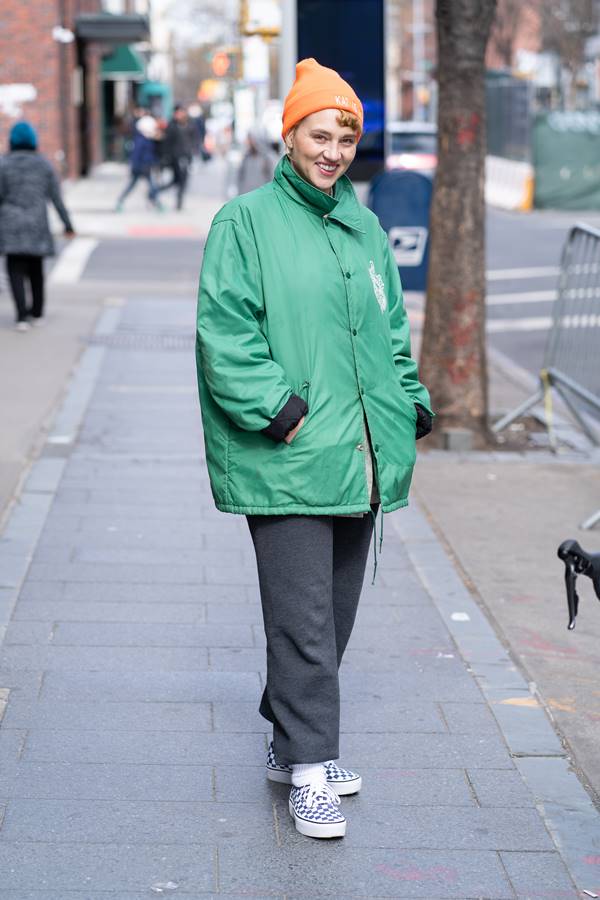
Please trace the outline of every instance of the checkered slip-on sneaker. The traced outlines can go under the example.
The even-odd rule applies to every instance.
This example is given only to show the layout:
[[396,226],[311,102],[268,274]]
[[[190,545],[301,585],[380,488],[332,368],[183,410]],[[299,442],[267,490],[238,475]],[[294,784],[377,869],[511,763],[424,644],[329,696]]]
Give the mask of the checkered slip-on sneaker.
[[326,783],[316,784],[308,784],[298,787],[293,786],[290,793],[289,802],[289,811],[294,821],[297,831],[306,836],[317,838],[345,837],[346,829],[346,820],[339,810],[340,798],[332,788]]
[[[326,775],[328,783],[340,797],[357,793],[361,790],[362,781],[361,776],[354,772],[340,768],[334,762],[330,761],[325,764]],[[269,745],[266,769],[268,779],[274,781],[287,784],[292,784],[292,771],[291,766],[277,763],[274,754],[272,740]]]

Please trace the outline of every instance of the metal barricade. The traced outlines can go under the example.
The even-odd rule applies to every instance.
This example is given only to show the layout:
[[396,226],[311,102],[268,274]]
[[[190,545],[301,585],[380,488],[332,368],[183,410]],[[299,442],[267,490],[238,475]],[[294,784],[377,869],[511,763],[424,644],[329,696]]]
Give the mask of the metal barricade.
[[[540,379],[540,386],[535,394],[493,425],[492,432],[499,432],[540,402],[544,402],[547,427],[552,448],[556,451],[556,441],[552,426],[553,414],[552,410],[553,390],[559,395],[567,408],[594,446],[600,446],[599,436],[588,421],[590,410],[592,415],[600,416],[600,230],[578,223],[569,232],[562,254],[557,298],[554,305],[552,325],[548,337]],[[590,528],[600,521],[600,510],[582,524],[582,528]]]

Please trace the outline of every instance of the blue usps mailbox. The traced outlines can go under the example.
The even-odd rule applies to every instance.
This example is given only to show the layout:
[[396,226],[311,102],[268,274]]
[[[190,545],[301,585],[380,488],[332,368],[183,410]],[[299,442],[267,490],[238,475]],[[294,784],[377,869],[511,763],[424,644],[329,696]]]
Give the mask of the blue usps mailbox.
[[380,174],[371,182],[368,199],[368,205],[378,217],[381,225],[386,231],[399,268],[402,284],[405,290],[425,291],[429,253],[429,218],[432,190],[432,179],[425,174],[411,171],[392,171]]

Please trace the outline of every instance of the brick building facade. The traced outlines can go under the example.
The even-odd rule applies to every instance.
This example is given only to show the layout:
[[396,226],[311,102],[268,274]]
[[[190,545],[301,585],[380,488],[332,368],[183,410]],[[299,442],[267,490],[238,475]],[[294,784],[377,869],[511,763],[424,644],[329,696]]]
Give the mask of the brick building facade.
[[90,167],[101,159],[101,98],[100,69],[102,57],[116,44],[147,37],[147,24],[141,16],[103,14],[101,0],[2,0],[0,11],[0,154],[7,148],[9,131],[15,121],[25,117],[38,131],[40,150],[53,162],[60,173],[71,178],[86,174]]

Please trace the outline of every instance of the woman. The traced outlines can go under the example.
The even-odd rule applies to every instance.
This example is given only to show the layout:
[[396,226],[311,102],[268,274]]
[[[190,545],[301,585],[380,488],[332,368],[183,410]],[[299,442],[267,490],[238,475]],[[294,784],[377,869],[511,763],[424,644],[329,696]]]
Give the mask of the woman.
[[157,123],[153,116],[146,114],[138,119],[135,125],[133,137],[133,146],[130,159],[130,179],[119,197],[116,206],[116,211],[121,212],[126,198],[133,189],[141,177],[148,181],[148,199],[157,209],[162,210],[161,205],[157,199],[158,188],[154,180],[153,169],[158,163],[157,148],[158,130]]
[[284,106],[283,130],[286,152],[271,183],[227,203],[214,219],[205,248],[198,305],[197,364],[209,475],[217,508],[246,515],[256,553],[267,644],[267,682],[259,711],[274,725],[266,777],[292,784],[288,807],[299,832],[315,837],[344,836],[347,822],[339,809],[339,795],[358,792],[360,776],[333,763],[339,754],[339,666],[353,626],[378,506],[386,513],[405,505],[415,457],[415,438],[431,429],[429,399],[410,354],[409,332],[397,269],[385,234],[372,213],[359,204],[345,172],[354,158],[362,129],[363,109],[351,87],[335,72],[310,59],[298,63],[295,82]]
[[[42,324],[44,311],[44,284],[43,257],[54,255],[54,244],[47,219],[47,202],[52,202],[65,227],[65,234],[71,238],[74,233],[71,221],[62,200],[59,182],[51,165],[37,150],[37,133],[27,121],[14,124],[9,136],[9,152],[0,162],[0,252],[6,254],[6,268],[16,310],[16,329],[23,332],[29,329],[29,318],[35,326]],[[26,302],[26,282],[30,285],[31,307]]]
[[247,193],[272,180],[277,157],[271,149],[264,134],[257,128],[251,128],[248,133],[246,141],[247,148],[237,174],[237,182],[238,194]]

